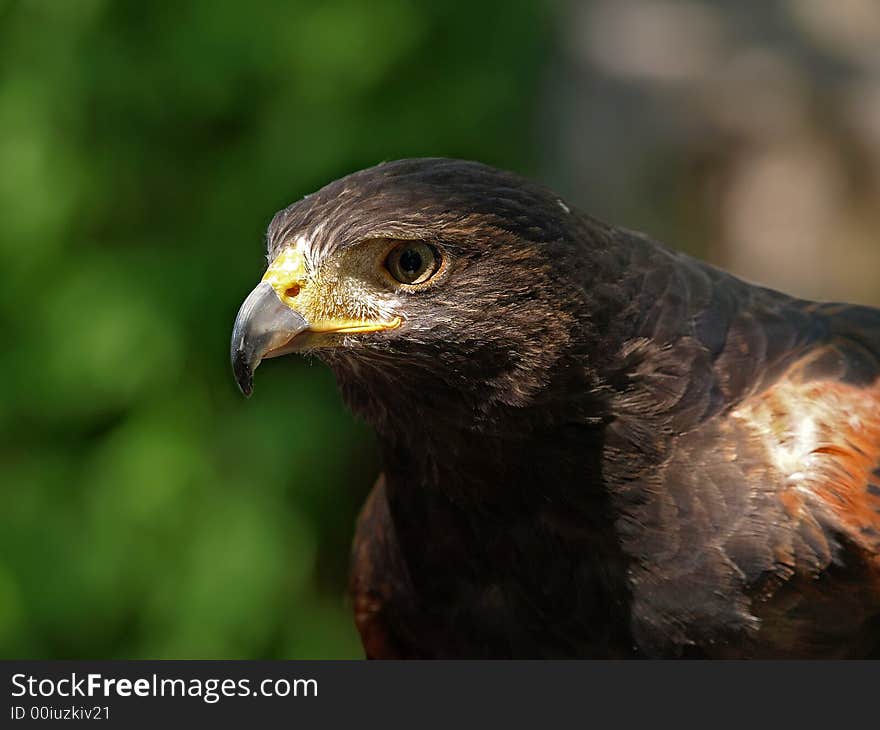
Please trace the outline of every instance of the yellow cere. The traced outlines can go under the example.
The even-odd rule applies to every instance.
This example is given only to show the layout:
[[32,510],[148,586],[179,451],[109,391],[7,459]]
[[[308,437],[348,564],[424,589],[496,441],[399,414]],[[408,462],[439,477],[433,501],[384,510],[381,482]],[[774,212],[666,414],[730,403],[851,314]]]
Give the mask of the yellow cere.
[[270,284],[277,295],[286,305],[299,312],[309,321],[309,331],[315,333],[331,333],[350,334],[375,332],[397,328],[402,322],[401,317],[395,317],[389,321],[374,321],[345,318],[312,317],[310,296],[308,291],[302,291],[308,286],[308,279],[305,256],[299,246],[284,248],[272,262],[263,276],[262,281]]
[[305,257],[301,251],[296,248],[288,247],[283,250],[272,262],[261,280],[269,283],[275,291],[280,299],[289,306],[294,306],[294,300],[300,289],[305,285],[307,277]]

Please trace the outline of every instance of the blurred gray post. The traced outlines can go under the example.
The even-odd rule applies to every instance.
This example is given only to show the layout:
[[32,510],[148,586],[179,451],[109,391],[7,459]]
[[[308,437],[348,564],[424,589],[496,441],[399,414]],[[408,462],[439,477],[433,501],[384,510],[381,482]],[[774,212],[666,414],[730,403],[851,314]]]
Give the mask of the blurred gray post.
[[547,178],[568,193],[574,203],[610,222],[643,230],[673,245],[706,257],[748,279],[807,297],[880,303],[880,3],[875,0],[792,0],[780,3],[682,0],[571,0],[564,15],[558,64],[548,77],[545,119]]

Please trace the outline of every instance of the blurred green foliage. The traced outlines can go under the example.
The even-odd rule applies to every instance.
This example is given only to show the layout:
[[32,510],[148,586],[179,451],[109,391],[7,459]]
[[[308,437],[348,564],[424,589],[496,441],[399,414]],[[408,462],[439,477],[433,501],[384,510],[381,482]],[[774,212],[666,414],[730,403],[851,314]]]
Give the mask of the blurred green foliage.
[[6,657],[231,658],[360,656],[344,595],[349,543],[357,508],[378,470],[372,435],[343,410],[330,375],[322,366],[288,358],[261,367],[254,397],[246,403],[235,390],[228,364],[228,335],[238,305],[263,272],[263,231],[273,212],[346,172],[386,159],[427,154],[474,158],[528,172],[534,165],[534,99],[551,40],[549,11],[533,2],[467,3],[344,0],[254,3],[7,0],[0,2],[0,273],[0,326],[4,335],[0,416],[0,655]]

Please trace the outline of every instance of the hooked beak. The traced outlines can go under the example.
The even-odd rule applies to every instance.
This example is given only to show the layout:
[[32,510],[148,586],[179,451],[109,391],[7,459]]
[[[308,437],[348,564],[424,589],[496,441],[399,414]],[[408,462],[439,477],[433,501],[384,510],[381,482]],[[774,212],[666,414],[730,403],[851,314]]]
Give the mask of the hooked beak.
[[250,396],[253,389],[253,374],[261,360],[294,352],[309,346],[327,345],[334,336],[364,334],[394,329],[402,323],[400,316],[385,320],[352,317],[334,300],[329,307],[322,299],[321,288],[315,286],[309,274],[303,253],[299,244],[281,251],[267,269],[260,284],[250,293],[240,308],[233,329],[231,345],[231,358],[234,375],[240,389],[245,396]]
[[244,395],[249,397],[253,390],[253,373],[263,358],[272,356],[274,351],[281,349],[299,334],[309,328],[309,324],[304,317],[281,300],[269,282],[263,280],[247,297],[240,308],[234,324],[231,343],[231,358],[234,375],[239,388]]

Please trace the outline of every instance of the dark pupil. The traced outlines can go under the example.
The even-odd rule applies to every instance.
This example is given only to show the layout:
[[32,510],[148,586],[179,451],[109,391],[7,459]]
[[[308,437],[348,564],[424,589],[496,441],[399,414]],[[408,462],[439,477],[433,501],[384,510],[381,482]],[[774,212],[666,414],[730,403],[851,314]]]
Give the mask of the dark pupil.
[[414,249],[406,249],[401,254],[399,261],[399,265],[402,271],[411,274],[416,274],[421,270],[422,264],[422,257],[420,253]]

